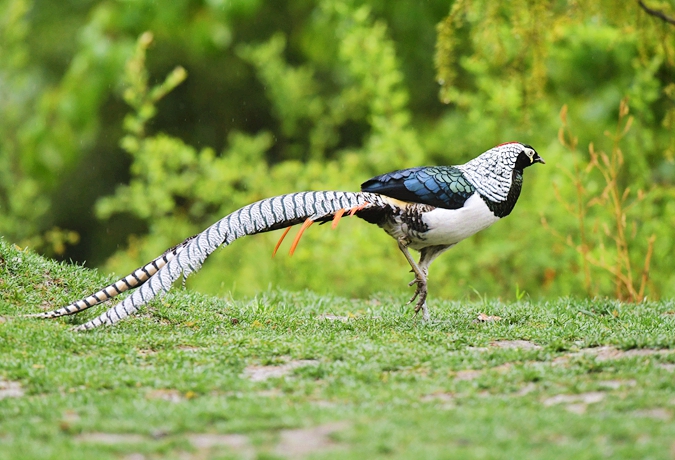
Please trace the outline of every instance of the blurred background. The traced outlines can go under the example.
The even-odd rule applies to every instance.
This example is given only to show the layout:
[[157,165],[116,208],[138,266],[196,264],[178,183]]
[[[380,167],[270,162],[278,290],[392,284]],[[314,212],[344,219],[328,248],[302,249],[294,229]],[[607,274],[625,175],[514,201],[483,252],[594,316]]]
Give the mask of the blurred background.
[[[173,1],[0,0],[0,236],[49,256],[123,275],[237,208],[263,198],[301,190],[355,190],[369,177],[403,167],[463,163],[499,143],[516,140],[533,145],[548,164],[527,169],[522,196],[510,218],[458,245],[433,264],[430,276],[431,295],[462,299],[486,296],[513,299],[606,296],[632,301],[675,296],[675,199],[675,0],[614,1],[530,0],[495,2],[486,0],[370,1],[328,0],[185,0]],[[214,254],[188,285],[218,295],[250,296],[268,288],[303,289],[365,297],[378,292],[404,292],[410,279],[406,262],[386,233],[355,218],[342,220],[337,230],[316,226],[307,231],[293,259],[282,250],[273,260],[270,255],[280,232],[245,238]]]

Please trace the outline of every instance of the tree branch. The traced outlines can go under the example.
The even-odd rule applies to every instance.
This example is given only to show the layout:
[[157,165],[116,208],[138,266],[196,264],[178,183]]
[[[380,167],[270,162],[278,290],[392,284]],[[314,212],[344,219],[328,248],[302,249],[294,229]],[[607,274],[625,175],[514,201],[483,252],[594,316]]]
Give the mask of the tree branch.
[[658,10],[652,9],[645,5],[644,0],[638,0],[639,5],[644,11],[650,15],[657,17],[670,24],[675,26],[675,18],[670,17]]

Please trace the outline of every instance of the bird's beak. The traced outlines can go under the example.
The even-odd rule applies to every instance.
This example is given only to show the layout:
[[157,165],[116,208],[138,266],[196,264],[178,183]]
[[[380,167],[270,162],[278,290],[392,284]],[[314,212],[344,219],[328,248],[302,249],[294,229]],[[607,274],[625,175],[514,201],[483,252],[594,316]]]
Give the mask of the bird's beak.
[[543,158],[539,156],[533,159],[533,162],[537,162],[542,164],[546,164]]

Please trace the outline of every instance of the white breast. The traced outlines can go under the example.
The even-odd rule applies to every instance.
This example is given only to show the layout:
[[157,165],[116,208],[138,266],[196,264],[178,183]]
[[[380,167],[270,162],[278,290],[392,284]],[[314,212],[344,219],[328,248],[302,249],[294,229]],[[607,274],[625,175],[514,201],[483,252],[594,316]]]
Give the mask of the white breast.
[[454,210],[438,208],[423,214],[423,219],[429,229],[423,236],[425,241],[415,242],[410,245],[416,249],[427,246],[438,245],[452,245],[488,227],[499,220],[490,210],[478,194],[474,193],[465,203],[464,207]]

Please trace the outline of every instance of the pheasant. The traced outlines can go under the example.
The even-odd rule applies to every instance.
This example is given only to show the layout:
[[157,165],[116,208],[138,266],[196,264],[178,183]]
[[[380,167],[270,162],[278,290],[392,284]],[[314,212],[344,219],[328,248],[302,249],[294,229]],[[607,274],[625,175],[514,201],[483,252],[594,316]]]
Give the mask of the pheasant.
[[[74,330],[89,330],[104,324],[113,324],[135,312],[154,297],[168,291],[181,274],[185,277],[198,270],[206,258],[220,246],[226,246],[241,237],[286,228],[275,248],[276,252],[291,226],[302,224],[290,250],[292,255],[305,229],[315,222],[325,223],[331,221],[334,229],[344,214],[355,215],[380,227],[397,241],[400,250],[410,265],[415,277],[409,286],[416,285],[415,293],[408,303],[416,302],[414,312],[422,311],[424,320],[430,319],[426,303],[428,268],[435,258],[464,239],[491,225],[511,213],[521,192],[524,169],[533,164],[545,162],[530,145],[513,142],[496,146],[463,165],[419,167],[395,171],[375,177],[363,183],[359,192],[317,191],[292,193],[262,200],[244,207],[228,215],[198,234],[188,238],[130,274],[92,294],[59,309],[29,316],[51,318],[77,313],[110,299],[126,291],[139,288],[128,297],[96,318],[77,326]],[[414,260],[408,249],[420,251],[419,262]]]

